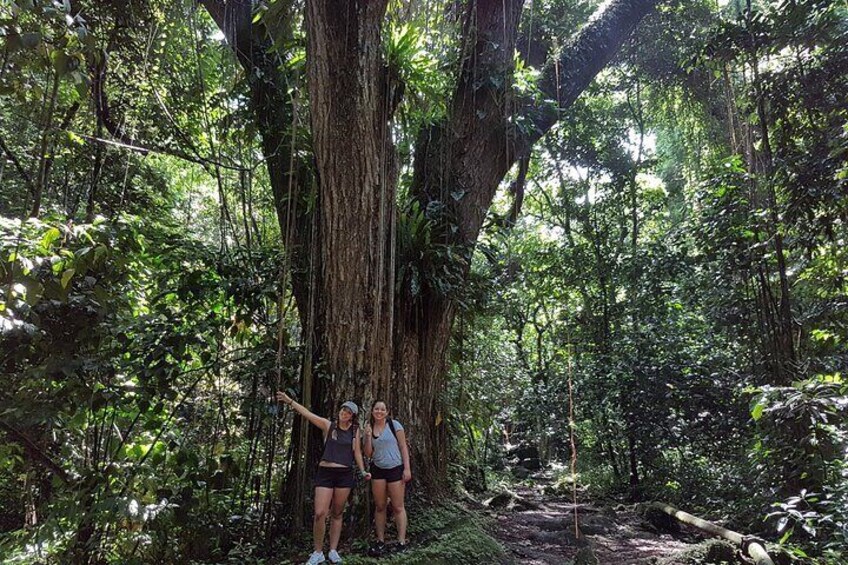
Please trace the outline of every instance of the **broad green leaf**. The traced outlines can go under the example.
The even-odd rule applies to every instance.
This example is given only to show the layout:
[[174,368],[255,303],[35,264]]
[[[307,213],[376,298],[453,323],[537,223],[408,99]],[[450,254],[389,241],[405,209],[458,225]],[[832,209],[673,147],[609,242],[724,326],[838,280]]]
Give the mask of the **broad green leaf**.
[[42,236],[40,244],[45,250],[50,248],[50,247],[55,241],[61,237],[61,233],[59,229],[55,227],[52,227]]
[[71,268],[64,271],[61,278],[61,284],[63,288],[67,288],[68,285],[75,273],[75,269]]

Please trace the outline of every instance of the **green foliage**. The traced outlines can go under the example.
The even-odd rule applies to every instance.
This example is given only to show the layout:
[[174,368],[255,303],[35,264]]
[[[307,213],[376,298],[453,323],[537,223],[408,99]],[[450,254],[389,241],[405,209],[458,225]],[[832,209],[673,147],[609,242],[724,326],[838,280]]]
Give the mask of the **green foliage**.
[[[152,558],[176,562],[194,556],[225,555],[240,534],[249,538],[260,525],[248,515],[233,523],[233,493],[245,493],[255,461],[247,444],[239,443],[221,422],[249,416],[256,442],[261,422],[269,426],[275,417],[256,396],[258,382],[267,388],[274,365],[275,336],[253,329],[253,317],[264,316],[263,304],[277,304],[275,277],[264,277],[271,285],[263,286],[196,241],[182,238],[167,227],[127,217],[112,223],[101,219],[90,225],[5,220],[0,249],[2,285],[2,369],[6,386],[0,398],[0,423],[27,453],[27,460],[16,456],[3,471],[4,482],[24,474],[40,500],[38,510],[47,516],[31,534],[33,543],[50,542],[50,550],[74,559],[93,551],[115,560]],[[264,258],[257,257],[256,268],[276,268]],[[196,441],[208,441],[208,450],[194,450]],[[13,546],[21,544],[16,534],[5,540]],[[219,379],[223,369],[232,377],[226,384]],[[223,536],[221,523],[231,522]],[[78,532],[72,538],[58,532]]]
[[438,67],[437,61],[427,49],[427,43],[434,38],[414,22],[404,22],[391,22],[385,28],[385,38],[383,44],[385,55],[385,63],[390,71],[403,84],[402,95],[415,103],[414,110],[419,119],[436,119],[444,113],[443,102],[447,87],[446,76]]
[[[724,516],[735,528],[783,539],[795,551],[827,559],[843,541],[844,513],[836,507],[844,498],[845,391],[838,376],[845,373],[845,253],[835,242],[845,240],[845,117],[837,92],[845,90],[845,7],[814,1],[800,3],[756,2],[748,13],[742,5],[671,4],[649,23],[617,66],[602,75],[535,152],[526,185],[523,219],[506,235],[493,228],[485,237],[471,265],[482,281],[454,343],[455,383],[449,390],[453,404],[473,421],[472,437],[488,429],[508,435],[510,443],[536,446],[543,458],[563,463],[570,455],[568,432],[575,430],[580,482],[592,497],[659,498]],[[480,448],[458,425],[469,476],[478,463]],[[569,380],[575,402],[575,426],[568,424]],[[492,211],[501,215],[511,202],[506,190]],[[770,519],[763,521],[772,503],[781,504]],[[503,453],[494,441],[488,453]]]
[[836,551],[846,543],[845,485],[841,483],[845,468],[841,455],[848,446],[848,434],[842,425],[848,417],[848,388],[839,374],[817,377],[785,387],[764,387],[758,391],[752,413],[759,422],[763,437],[755,447],[754,454],[766,469],[783,470],[779,477],[796,485],[827,485],[823,492],[809,492],[805,487],[796,495],[774,504],[775,510],[768,515],[776,520],[776,530],[781,536],[781,542],[796,541],[792,538],[819,540],[825,553]]
[[396,288],[399,293],[404,294],[419,302],[428,295],[445,299],[453,299],[462,303],[464,291],[464,275],[467,264],[465,254],[459,246],[446,243],[434,231],[434,223],[433,215],[422,209],[417,201],[411,204],[407,210],[399,215],[396,234],[397,250]]
[[[561,493],[570,488],[571,431],[576,437],[579,484],[590,497],[657,498],[718,515],[740,530],[774,538],[800,557],[837,561],[848,540],[846,442],[848,146],[844,93],[848,90],[848,47],[845,3],[813,0],[749,3],[673,2],[664,4],[531,154],[521,218],[511,227],[501,222],[519,189],[510,172],[475,248],[450,245],[461,226],[447,211],[468,196],[463,187],[449,186],[425,207],[408,194],[423,134],[436,134],[465,52],[460,4],[391,2],[382,41],[398,173],[395,294],[422,313],[440,300],[458,308],[444,391],[452,483],[480,491],[510,476],[505,463],[536,463],[521,448],[561,471]],[[272,190],[265,164],[291,150],[297,185],[310,171],[302,2],[257,2],[252,31],[263,40],[255,73],[243,73],[210,17],[192,2],[60,2],[31,0],[0,5],[0,401],[0,548],[12,562],[263,562],[281,547],[266,543],[290,518],[274,506],[291,444],[285,412],[267,404],[266,391],[298,383],[305,339],[287,282],[310,279],[290,261],[307,246],[280,250],[280,228],[309,218],[289,216],[288,197]],[[512,102],[532,99],[539,105],[537,49],[558,49],[598,3],[539,0],[525,4],[506,111],[511,125],[528,132]],[[395,563],[496,560],[503,555],[477,518],[456,506],[416,511],[411,532],[422,542]],[[285,105],[255,95],[256,86],[280,89]],[[474,77],[481,84],[505,80],[500,75]],[[315,211],[315,190],[299,196]],[[713,559],[705,545],[691,559]]]

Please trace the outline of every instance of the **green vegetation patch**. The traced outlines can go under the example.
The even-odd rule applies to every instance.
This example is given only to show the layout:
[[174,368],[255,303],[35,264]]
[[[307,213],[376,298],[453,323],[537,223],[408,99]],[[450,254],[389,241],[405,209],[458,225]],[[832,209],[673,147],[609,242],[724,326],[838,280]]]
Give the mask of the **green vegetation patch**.
[[349,565],[362,565],[376,563],[392,565],[409,565],[426,564],[431,565],[465,563],[469,564],[482,563],[498,563],[505,557],[504,549],[486,530],[486,519],[456,504],[448,504],[442,506],[418,510],[410,515],[410,545],[408,550],[402,553],[376,559],[360,556],[346,556],[345,563]]

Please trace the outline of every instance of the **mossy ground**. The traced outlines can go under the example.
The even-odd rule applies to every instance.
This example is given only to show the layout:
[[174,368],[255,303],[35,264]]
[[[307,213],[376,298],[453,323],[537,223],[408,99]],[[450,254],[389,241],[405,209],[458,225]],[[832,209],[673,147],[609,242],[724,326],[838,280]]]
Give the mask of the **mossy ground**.
[[[486,519],[464,508],[457,504],[449,504],[428,508],[418,508],[410,510],[409,548],[401,554],[388,555],[379,559],[367,557],[360,554],[348,554],[345,558],[345,565],[366,565],[379,563],[386,565],[446,565],[495,563],[503,561],[505,554],[503,548],[486,530]],[[365,543],[354,544],[354,549],[364,553]]]
[[658,565],[732,565],[738,563],[735,555],[736,551],[733,545],[728,542],[721,540],[710,539],[693,546],[681,554],[660,561]]
[[[408,533],[409,548],[401,553],[390,553],[379,558],[368,557],[366,553],[373,537],[343,541],[339,549],[345,565],[449,565],[505,563],[509,561],[503,548],[487,531],[488,519],[454,502],[436,506],[407,505],[410,522]],[[261,564],[292,565],[305,562],[312,544],[307,534],[300,540],[280,540],[275,558],[259,559],[249,554],[242,557],[234,556],[230,562],[257,565]],[[392,523],[387,526],[387,541],[391,542],[397,537]]]

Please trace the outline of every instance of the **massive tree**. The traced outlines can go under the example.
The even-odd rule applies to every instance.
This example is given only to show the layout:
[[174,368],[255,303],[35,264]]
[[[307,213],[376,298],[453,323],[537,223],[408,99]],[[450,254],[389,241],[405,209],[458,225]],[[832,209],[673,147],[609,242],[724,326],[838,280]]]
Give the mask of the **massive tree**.
[[[291,263],[291,281],[306,336],[308,353],[304,373],[304,393],[316,408],[328,410],[332,399],[341,394],[385,397],[410,425],[416,469],[427,484],[438,485],[446,463],[446,432],[440,397],[443,388],[445,356],[457,305],[435,286],[424,284],[414,293],[396,282],[400,266],[396,233],[401,218],[411,210],[426,210],[430,240],[451,251],[451,264],[440,263],[461,280],[467,276],[473,247],[498,186],[516,163],[528,159],[533,144],[552,128],[659,0],[612,0],[571,38],[559,38],[564,47],[556,51],[530,37],[519,42],[527,63],[539,68],[541,99],[520,98],[514,89],[515,54],[521,32],[523,0],[472,0],[450,7],[462,31],[455,86],[442,118],[420,129],[414,149],[409,203],[398,206],[396,190],[400,165],[391,136],[392,119],[404,88],[397,74],[385,61],[382,40],[388,0],[311,0],[304,5],[307,49],[308,104],[314,166],[303,166],[294,149],[292,121],[306,119],[296,97],[290,97],[286,77],[268,47],[287,34],[297,17],[295,5],[275,6],[276,18],[254,21],[252,0],[205,0],[201,2],[219,26],[249,79],[255,119],[262,139],[284,241]],[[296,455],[314,452],[315,439],[297,432]],[[326,378],[311,378],[318,362]]]

